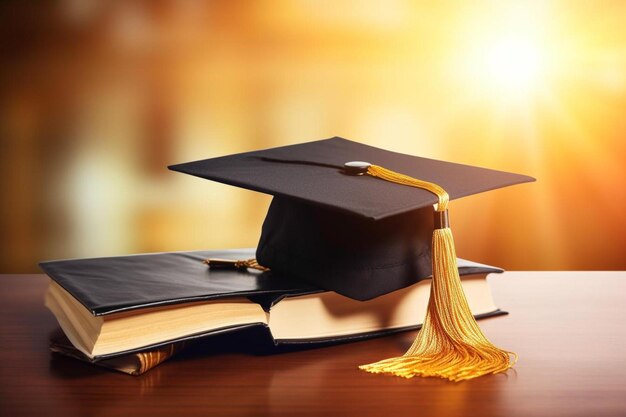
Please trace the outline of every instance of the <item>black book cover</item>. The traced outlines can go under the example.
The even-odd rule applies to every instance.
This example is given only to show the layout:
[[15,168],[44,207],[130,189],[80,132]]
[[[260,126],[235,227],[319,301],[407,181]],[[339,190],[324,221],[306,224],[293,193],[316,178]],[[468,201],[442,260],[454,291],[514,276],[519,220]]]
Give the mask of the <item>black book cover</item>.
[[[295,281],[267,272],[261,272],[252,270],[216,269],[208,268],[202,261],[208,258],[239,259],[249,259],[254,257],[255,249],[154,253],[112,257],[50,261],[41,263],[41,267],[46,274],[68,292],[96,317],[125,311],[205,300],[216,300],[224,298],[245,297],[260,305],[267,311],[282,298],[316,293],[325,291],[308,284]],[[260,326],[269,331],[265,323],[253,323],[243,325],[217,329],[139,348],[95,357],[94,361],[160,347],[176,342],[186,341]],[[405,328],[388,329],[367,333],[318,339],[273,341],[277,344],[324,344],[359,340],[419,327],[412,326]],[[503,271],[499,268],[459,259],[460,275],[496,273]],[[505,313],[499,309],[483,316],[491,316]]]

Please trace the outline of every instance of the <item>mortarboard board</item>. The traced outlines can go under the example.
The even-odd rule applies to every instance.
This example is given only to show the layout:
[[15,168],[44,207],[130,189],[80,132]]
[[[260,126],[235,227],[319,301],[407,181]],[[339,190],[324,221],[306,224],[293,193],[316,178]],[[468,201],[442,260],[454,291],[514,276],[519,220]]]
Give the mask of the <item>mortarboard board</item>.
[[367,161],[405,174],[441,185],[453,199],[534,179],[526,176],[396,153],[340,138],[332,138],[312,142],[173,165],[170,169],[235,186],[270,194],[274,196],[264,223],[257,251],[257,261],[276,273],[303,280],[358,300],[366,300],[408,286],[431,275],[431,238],[433,227],[432,205],[437,203],[437,197],[430,192],[383,181],[372,176],[347,175],[343,164],[353,161]]
[[[305,281],[359,300],[366,300],[407,286],[433,275],[433,289],[424,328],[406,355],[363,367],[370,372],[387,372],[402,376],[437,376],[457,380],[503,371],[510,367],[509,352],[498,349],[484,338],[470,312],[460,286],[453,242],[447,219],[447,200],[534,180],[527,176],[396,153],[336,137],[329,139],[173,165],[170,169],[227,184],[274,195],[263,226],[256,256],[259,263],[278,274]],[[458,331],[453,330],[450,323],[454,323]],[[432,300],[444,296],[438,303]]]

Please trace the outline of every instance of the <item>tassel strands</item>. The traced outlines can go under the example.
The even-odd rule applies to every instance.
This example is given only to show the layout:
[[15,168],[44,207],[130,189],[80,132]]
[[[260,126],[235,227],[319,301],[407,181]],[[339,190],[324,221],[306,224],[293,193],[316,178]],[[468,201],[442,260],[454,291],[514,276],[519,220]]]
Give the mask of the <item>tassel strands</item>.
[[[422,327],[412,345],[403,356],[387,359],[374,363],[360,366],[360,369],[373,373],[385,373],[408,378],[416,376],[445,378],[451,381],[458,381],[470,379],[489,374],[504,372],[511,368],[517,359],[516,354],[496,347],[484,336],[472,314],[462,288],[457,266],[455,249],[451,229],[445,225],[434,230],[432,241],[433,276],[429,301],[426,316]],[[448,194],[438,185],[419,180],[373,165],[368,168],[368,174],[385,180],[428,190],[437,195],[440,201],[435,207],[436,212],[443,212],[447,210]]]

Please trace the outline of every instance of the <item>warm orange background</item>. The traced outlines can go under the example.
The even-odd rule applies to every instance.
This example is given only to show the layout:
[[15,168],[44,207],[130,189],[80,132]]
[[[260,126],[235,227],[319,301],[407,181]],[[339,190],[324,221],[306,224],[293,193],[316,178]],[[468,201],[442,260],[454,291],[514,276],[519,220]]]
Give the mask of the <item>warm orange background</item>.
[[167,171],[167,164],[329,137],[336,135],[396,151],[534,175],[539,181],[454,202],[451,213],[459,255],[511,269],[626,269],[625,242],[626,114],[626,2],[432,2],[388,1],[157,2],[70,0],[45,3],[13,1],[0,3],[0,272],[35,272],[38,259],[101,256],[139,252],[255,246],[270,197]]

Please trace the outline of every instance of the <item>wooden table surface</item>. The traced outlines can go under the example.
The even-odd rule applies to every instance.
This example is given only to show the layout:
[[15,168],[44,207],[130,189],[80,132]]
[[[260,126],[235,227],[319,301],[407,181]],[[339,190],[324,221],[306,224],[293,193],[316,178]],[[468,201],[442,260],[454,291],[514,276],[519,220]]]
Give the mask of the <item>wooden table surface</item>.
[[365,373],[357,369],[357,365],[403,353],[415,336],[413,332],[356,343],[270,355],[258,355],[245,346],[225,350],[215,346],[176,357],[140,377],[134,377],[102,369],[50,353],[47,347],[49,334],[57,327],[54,318],[43,306],[42,300],[47,280],[43,275],[0,275],[0,415],[5,416],[33,415],[98,416],[256,415],[313,416],[351,415],[424,416],[578,416],[593,417],[626,415],[626,272],[510,272],[490,279],[497,304],[512,314],[481,321],[482,328],[495,344],[517,352],[521,358],[515,368],[507,373],[459,383],[452,383],[437,379],[415,378],[411,380]]

